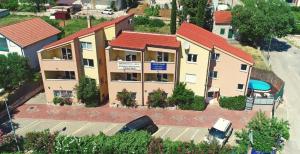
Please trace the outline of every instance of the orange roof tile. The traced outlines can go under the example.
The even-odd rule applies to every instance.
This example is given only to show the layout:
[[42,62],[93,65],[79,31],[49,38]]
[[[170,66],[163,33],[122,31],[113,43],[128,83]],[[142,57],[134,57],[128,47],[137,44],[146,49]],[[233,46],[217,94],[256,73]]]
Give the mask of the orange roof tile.
[[216,11],[214,14],[214,19],[216,24],[231,24],[232,18],[232,16],[231,11]]
[[58,34],[60,33],[60,31],[43,20],[39,18],[35,18],[28,20],[18,23],[0,28],[0,34],[4,35],[4,36],[18,45],[22,47],[25,47],[45,39]]
[[246,61],[252,64],[254,63],[252,56],[241,50],[231,45],[223,38],[204,29],[198,26],[188,23],[182,23],[181,27],[178,29],[177,34],[207,47],[211,49],[212,49],[215,47],[217,47],[229,53]]
[[172,35],[165,35],[149,33],[145,33],[133,32],[123,31],[114,41],[113,39],[110,43],[109,42],[110,46],[123,48],[132,49],[142,50],[146,48],[148,46],[166,47],[175,48],[179,48],[180,46],[180,42],[176,40],[176,36]]
[[89,34],[97,31],[104,28],[105,27],[113,25],[118,23],[128,18],[129,17],[133,16],[135,14],[127,14],[129,15],[119,17],[113,20],[104,22],[91,27],[92,28],[89,28],[83,29],[77,32],[59,40],[43,47],[45,49],[49,48],[65,43],[73,40],[81,36],[87,35]]

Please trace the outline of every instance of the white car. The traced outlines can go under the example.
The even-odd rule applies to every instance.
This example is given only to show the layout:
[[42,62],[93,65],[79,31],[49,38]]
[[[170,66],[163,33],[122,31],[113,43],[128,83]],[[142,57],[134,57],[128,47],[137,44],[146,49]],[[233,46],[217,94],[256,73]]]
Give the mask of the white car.
[[214,124],[212,128],[208,129],[209,131],[208,135],[205,137],[205,141],[210,142],[214,139],[219,143],[219,145],[223,146],[227,141],[231,135],[233,131],[232,123],[228,120],[221,118],[219,118],[215,124]]
[[109,8],[106,9],[101,12],[103,14],[112,15],[113,14],[113,10]]

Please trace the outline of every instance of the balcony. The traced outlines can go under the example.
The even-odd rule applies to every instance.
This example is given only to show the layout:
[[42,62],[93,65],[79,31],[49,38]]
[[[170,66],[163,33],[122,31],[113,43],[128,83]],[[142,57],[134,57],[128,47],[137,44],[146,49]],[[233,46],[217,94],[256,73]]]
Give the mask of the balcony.
[[54,50],[45,51],[41,52],[41,59],[44,60],[60,61],[63,60],[72,60],[73,58],[72,51],[70,46],[66,46],[62,48],[52,49]]
[[123,51],[117,50],[113,50],[109,52],[109,61],[141,61],[141,53],[139,52],[135,52]]
[[147,51],[145,53],[144,72],[147,73],[158,73],[156,72],[165,73],[175,73],[175,55],[174,53],[160,52]]
[[111,73],[111,81],[114,82],[141,82],[141,74],[139,73]]
[[75,72],[73,71],[45,71],[45,79],[49,81],[60,81],[73,80],[77,79],[75,77]]

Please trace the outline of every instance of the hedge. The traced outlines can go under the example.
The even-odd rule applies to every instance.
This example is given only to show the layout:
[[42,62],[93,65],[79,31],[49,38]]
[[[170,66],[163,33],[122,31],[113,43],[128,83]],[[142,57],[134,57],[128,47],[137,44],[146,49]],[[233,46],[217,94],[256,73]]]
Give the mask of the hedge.
[[179,104],[179,108],[183,110],[191,110],[202,111],[206,109],[207,105],[205,102],[205,101],[204,97],[200,96],[195,96],[194,99],[193,103],[187,104],[188,103],[184,104]]
[[245,110],[246,104],[246,96],[237,96],[233,97],[221,97],[219,101],[220,106],[223,108],[225,108],[231,110]]
[[150,19],[149,17],[145,16],[137,16],[136,18],[135,16],[133,20],[135,25],[143,25],[151,27],[161,27],[165,26],[165,23],[160,19]]

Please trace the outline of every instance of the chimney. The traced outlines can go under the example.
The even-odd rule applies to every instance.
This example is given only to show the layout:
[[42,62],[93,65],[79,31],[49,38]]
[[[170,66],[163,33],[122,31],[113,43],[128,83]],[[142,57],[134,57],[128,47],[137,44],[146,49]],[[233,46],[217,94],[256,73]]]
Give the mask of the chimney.
[[187,18],[187,23],[190,23],[190,15],[188,13]]
[[88,28],[91,28],[92,24],[91,26],[91,18],[88,14],[87,16],[87,24]]

